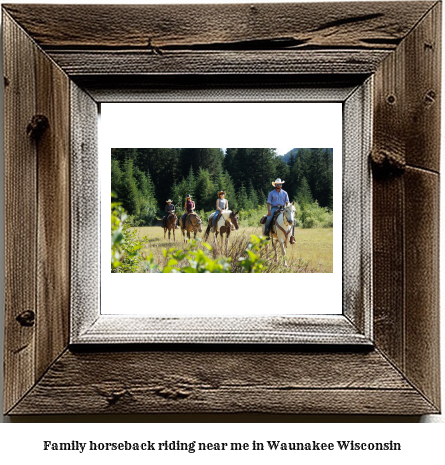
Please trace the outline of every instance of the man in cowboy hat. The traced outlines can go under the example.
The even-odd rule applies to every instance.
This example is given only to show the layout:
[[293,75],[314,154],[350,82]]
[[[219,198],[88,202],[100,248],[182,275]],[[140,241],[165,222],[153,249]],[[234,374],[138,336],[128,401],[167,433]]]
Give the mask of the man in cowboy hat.
[[166,201],[167,203],[167,205],[165,207],[165,211],[166,213],[162,221],[163,226],[165,226],[167,217],[171,213],[175,214],[175,207],[172,203],[172,200],[170,199]]
[[[273,217],[275,212],[280,206],[285,207],[289,202],[290,204],[288,193],[282,189],[282,185],[286,182],[278,178],[271,184],[276,188],[268,194],[267,204],[268,210],[267,217],[265,225],[265,236],[269,237],[270,228]],[[293,228],[292,235],[290,239],[290,244],[297,243],[294,236],[295,224],[294,222]]]

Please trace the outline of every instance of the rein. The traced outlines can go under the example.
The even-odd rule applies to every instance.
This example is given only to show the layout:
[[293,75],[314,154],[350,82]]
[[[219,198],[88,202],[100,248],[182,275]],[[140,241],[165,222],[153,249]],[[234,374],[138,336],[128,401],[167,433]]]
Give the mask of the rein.
[[[275,223],[275,225],[285,234],[285,239],[287,242],[288,238],[289,237],[287,237],[292,230],[292,226],[293,225],[289,224],[290,228],[287,232],[278,224],[278,217]],[[283,213],[283,219],[286,218]]]

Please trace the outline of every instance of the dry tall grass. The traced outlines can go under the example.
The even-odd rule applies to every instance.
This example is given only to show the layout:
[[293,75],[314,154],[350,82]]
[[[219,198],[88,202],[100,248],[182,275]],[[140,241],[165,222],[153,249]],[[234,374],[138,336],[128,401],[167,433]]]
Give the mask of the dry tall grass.
[[[295,235],[297,243],[293,245],[288,245],[286,252],[288,267],[283,266],[280,246],[276,242],[279,260],[275,263],[275,253],[271,244],[267,250],[262,251],[262,258],[266,258],[267,267],[264,272],[271,273],[320,273],[333,272],[333,228],[318,228],[308,229],[296,228]],[[148,252],[153,252],[155,264],[162,266],[166,266],[166,260],[163,254],[163,248],[168,249],[173,247],[178,248],[185,248],[180,230],[176,230],[176,242],[165,240],[163,229],[159,227],[140,227],[136,229],[139,237],[148,236],[150,241],[144,249]],[[261,229],[257,227],[245,227],[231,233],[229,245],[229,254],[232,264],[231,273],[243,272],[238,263],[238,258],[243,257],[252,234],[261,236]],[[220,243],[219,238],[216,247],[211,233],[207,242],[214,247],[214,257],[219,256]],[[186,266],[185,261],[178,266]],[[202,238],[203,234],[199,234],[197,238]]]

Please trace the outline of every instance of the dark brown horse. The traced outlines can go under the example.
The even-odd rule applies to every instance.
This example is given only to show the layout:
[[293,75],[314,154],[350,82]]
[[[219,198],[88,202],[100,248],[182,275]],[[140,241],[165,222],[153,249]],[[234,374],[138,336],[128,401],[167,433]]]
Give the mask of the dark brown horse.
[[185,214],[181,216],[179,223],[183,236],[185,243],[186,239],[185,233],[187,232],[187,239],[190,239],[190,233],[193,232],[194,234],[194,238],[196,238],[197,232],[202,232],[202,221],[196,213],[192,213],[188,214]]
[[[216,244],[218,232],[220,234],[221,242],[221,251],[224,247],[224,234],[226,234],[225,245],[225,253],[228,254],[228,249],[229,237],[233,226],[237,230],[239,229],[239,225],[238,212],[230,211],[231,210],[226,210],[221,212],[220,217],[217,222],[216,229],[214,232],[214,240]],[[204,240],[207,240],[211,229],[213,224],[213,220],[214,214],[210,215],[208,220],[209,222],[208,226],[204,235]]]
[[175,236],[175,231],[177,224],[177,219],[176,215],[171,212],[170,212],[166,219],[163,220],[164,236],[164,241],[166,238],[166,233],[168,229],[168,237],[170,241],[171,239],[171,231],[173,231],[173,238],[174,242],[176,241]]

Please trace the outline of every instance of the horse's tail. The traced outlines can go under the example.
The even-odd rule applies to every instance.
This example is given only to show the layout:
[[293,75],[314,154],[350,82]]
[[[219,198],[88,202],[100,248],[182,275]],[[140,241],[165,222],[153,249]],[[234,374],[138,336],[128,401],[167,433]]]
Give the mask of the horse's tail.
[[211,227],[212,226],[208,225],[203,237],[204,241],[207,241],[210,231]]

